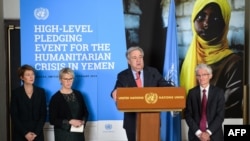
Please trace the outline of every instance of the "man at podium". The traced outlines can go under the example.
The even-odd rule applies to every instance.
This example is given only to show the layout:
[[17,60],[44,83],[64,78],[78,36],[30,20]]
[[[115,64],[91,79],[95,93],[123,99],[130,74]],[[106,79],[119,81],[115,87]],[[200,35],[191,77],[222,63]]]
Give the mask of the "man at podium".
[[[129,67],[119,73],[118,72],[117,78],[114,89],[111,94],[111,96],[116,102],[116,88],[121,87],[162,87],[173,86],[167,82],[157,69],[152,67],[146,66],[144,68],[144,62],[143,58],[144,56],[144,52],[141,47],[136,46],[135,47],[131,47],[127,50],[126,55],[127,61],[129,65]],[[136,141],[136,112],[124,112],[123,128],[125,129],[128,140],[129,141]]]

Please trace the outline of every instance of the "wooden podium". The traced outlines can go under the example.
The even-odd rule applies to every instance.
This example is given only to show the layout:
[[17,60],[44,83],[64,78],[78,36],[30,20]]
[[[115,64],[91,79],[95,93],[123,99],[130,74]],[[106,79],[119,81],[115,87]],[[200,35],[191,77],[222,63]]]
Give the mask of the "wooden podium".
[[137,112],[136,131],[136,135],[137,141],[160,141],[160,112],[165,111],[181,111],[185,108],[186,98],[185,89],[181,87],[144,87],[142,88],[132,87],[130,88],[117,88],[117,107],[119,111],[128,112]]

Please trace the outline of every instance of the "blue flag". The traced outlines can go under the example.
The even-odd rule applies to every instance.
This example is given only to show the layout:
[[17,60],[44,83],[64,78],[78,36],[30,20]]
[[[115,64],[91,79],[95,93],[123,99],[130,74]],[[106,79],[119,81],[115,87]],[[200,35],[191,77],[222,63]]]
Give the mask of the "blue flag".
[[[169,10],[168,25],[167,29],[166,42],[165,54],[163,71],[163,75],[167,81],[176,87],[180,86],[179,85],[179,57],[178,53],[177,34],[177,28],[175,12],[175,1],[171,0]],[[166,125],[167,126],[162,126],[161,133],[161,137],[163,141],[181,141],[181,114],[180,112],[176,112],[172,111],[174,112],[163,112],[161,113],[162,125]]]

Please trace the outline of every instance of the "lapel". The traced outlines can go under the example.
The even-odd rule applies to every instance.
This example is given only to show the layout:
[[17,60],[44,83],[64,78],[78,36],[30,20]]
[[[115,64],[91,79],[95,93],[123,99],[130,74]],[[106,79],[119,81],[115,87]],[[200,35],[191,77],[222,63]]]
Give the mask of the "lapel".
[[[209,104],[212,104],[212,100],[214,96],[213,97],[214,93],[213,91],[213,87],[214,86],[210,85],[209,90],[207,102],[207,107],[211,105]],[[210,109],[210,108],[209,107],[209,109]]]
[[197,103],[198,108],[200,113],[201,113],[201,95],[200,91],[201,93],[200,86],[198,85],[195,90],[195,95]]
[[127,77],[126,75],[128,81],[130,81],[127,83],[131,84],[132,87],[137,87],[136,81],[135,81],[133,72],[131,68],[130,67],[127,71],[127,75],[126,73]]

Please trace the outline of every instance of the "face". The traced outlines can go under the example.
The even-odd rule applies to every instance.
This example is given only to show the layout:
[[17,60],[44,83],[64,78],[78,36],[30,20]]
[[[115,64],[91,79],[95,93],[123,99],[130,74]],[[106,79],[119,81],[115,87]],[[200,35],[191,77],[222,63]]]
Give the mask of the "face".
[[74,79],[72,75],[70,74],[63,74],[61,79],[60,79],[62,87],[66,89],[71,89],[73,83],[73,79]]
[[199,69],[196,73],[196,77],[200,85],[200,86],[204,87],[208,86],[211,78],[212,78],[212,74],[210,74],[206,71],[208,70],[203,69]]
[[220,7],[216,4],[208,4],[204,9],[199,12],[194,21],[194,23],[195,29],[198,35],[204,40],[209,41],[211,40],[219,37],[219,38],[223,35],[223,31],[225,26],[225,23],[221,13]]
[[21,81],[22,79],[24,83],[27,84],[33,84],[35,80],[35,75],[33,71],[31,70],[26,70],[24,73],[24,75],[20,77]]
[[142,53],[138,50],[133,50],[135,51],[132,51],[129,55],[128,63],[131,67],[133,70],[138,71],[142,70],[144,66],[144,62]]

